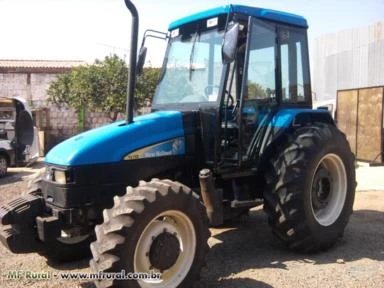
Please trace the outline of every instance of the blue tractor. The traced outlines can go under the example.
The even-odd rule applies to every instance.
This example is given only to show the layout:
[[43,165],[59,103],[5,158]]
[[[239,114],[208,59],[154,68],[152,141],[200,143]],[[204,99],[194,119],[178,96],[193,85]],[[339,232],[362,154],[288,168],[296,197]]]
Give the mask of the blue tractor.
[[328,111],[312,109],[307,37],[307,22],[303,17],[273,10],[237,5],[223,6],[186,17],[171,23],[165,37],[168,44],[161,75],[152,106],[152,113],[133,118],[133,103],[136,72],[141,70],[146,48],[142,47],[137,61],[138,14],[136,8],[129,0],[124,0],[132,15],[132,27],[127,119],[77,135],[54,147],[46,157],[46,174],[32,184],[29,193],[0,207],[1,228],[0,239],[13,253],[38,252],[49,257],[71,260],[92,252],[91,268],[96,272],[124,272],[150,273],[135,281],[102,277],[96,283],[98,287],[189,287],[199,275],[208,249],[209,225],[221,225],[227,219],[247,213],[253,207],[263,204],[274,234],[296,251],[312,251],[327,248],[341,236],[352,212],[355,189],[354,157],[345,136],[338,130]]

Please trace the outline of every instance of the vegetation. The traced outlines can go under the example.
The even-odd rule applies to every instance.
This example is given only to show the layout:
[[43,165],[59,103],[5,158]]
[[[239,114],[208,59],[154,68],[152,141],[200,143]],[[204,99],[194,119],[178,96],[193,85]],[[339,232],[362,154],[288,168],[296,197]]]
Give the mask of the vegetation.
[[[115,54],[100,61],[96,60],[94,64],[76,67],[71,72],[59,75],[56,80],[51,83],[47,91],[49,101],[59,107],[69,107],[73,108],[77,111],[81,111],[85,107],[88,111],[101,112],[106,112],[112,121],[115,121],[119,113],[124,113],[126,108],[128,69],[126,62]],[[140,109],[144,104],[146,99],[152,100],[160,73],[160,68],[144,68],[143,73],[138,80],[135,95],[135,110]]]
[[248,94],[247,98],[250,99],[263,99],[267,98],[267,92],[260,84],[249,81],[248,82]]

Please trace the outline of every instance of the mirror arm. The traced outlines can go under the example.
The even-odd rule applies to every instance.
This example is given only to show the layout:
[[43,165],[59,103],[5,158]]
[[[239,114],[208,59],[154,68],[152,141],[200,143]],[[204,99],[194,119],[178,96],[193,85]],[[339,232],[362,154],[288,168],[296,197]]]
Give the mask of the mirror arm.
[[158,39],[165,40],[170,37],[169,36],[168,33],[165,33],[160,31],[149,29],[147,29],[144,33],[141,45],[141,48],[144,47],[146,39],[149,38],[154,38]]
[[138,76],[142,74],[146,56],[147,52],[147,48],[145,46],[145,42],[147,38],[154,38],[158,39],[165,40],[169,38],[168,33],[166,33],[154,30],[149,29],[144,32],[144,33],[140,49],[139,56],[137,62],[136,71],[136,75]]

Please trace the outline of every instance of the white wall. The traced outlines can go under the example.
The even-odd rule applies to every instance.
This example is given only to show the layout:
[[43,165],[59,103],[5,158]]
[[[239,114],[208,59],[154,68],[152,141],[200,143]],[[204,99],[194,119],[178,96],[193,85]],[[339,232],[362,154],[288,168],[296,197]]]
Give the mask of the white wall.
[[4,74],[0,73],[0,97],[5,97],[20,96],[27,99],[27,74]]
[[0,97],[7,97],[18,96],[22,97],[28,101],[45,100],[46,98],[46,90],[49,86],[50,82],[56,79],[56,74],[37,74],[31,73],[29,83],[28,80],[28,73],[0,73]]
[[336,98],[337,90],[379,86],[384,86],[384,20],[366,27],[351,29],[321,36],[315,39],[312,68],[312,89],[316,95],[317,101]]

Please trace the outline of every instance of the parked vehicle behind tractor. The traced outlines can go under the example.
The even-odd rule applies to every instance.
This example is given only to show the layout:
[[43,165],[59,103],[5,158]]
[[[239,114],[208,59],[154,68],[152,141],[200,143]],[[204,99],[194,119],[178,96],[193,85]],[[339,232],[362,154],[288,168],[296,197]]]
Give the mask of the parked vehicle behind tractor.
[[209,225],[222,225],[225,220],[245,214],[252,208],[263,204],[274,234],[292,249],[299,251],[314,251],[331,246],[342,234],[352,211],[355,189],[354,158],[344,134],[339,131],[329,113],[323,110],[312,110],[307,39],[307,22],[303,17],[273,10],[237,5],[227,5],[189,16],[171,23],[165,37],[168,43],[161,76],[152,105],[152,113],[133,118],[133,104],[136,70],[141,70],[146,48],[142,47],[136,68],[137,51],[138,15],[134,5],[128,0],[126,4],[132,15],[132,29],[127,119],[80,134],[61,143],[51,150],[45,158],[47,170],[29,194],[2,206],[0,216],[3,227],[0,238],[5,246],[14,253],[38,252],[46,256],[65,260],[79,258],[92,251],[91,269],[96,272],[155,272],[161,274],[161,279],[144,279],[136,281],[98,280],[97,287],[190,287],[199,275],[208,251]]
[[39,144],[37,128],[33,126],[32,114],[26,101],[26,100],[20,97],[0,97],[0,178],[5,176],[7,173],[8,167],[26,165],[30,164],[38,159],[39,155]]

